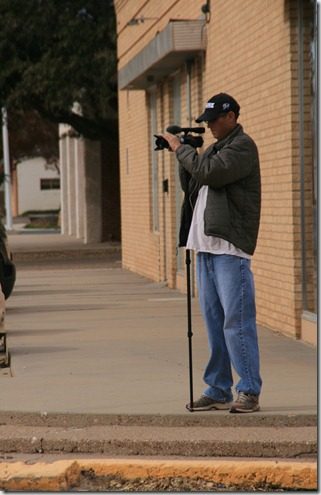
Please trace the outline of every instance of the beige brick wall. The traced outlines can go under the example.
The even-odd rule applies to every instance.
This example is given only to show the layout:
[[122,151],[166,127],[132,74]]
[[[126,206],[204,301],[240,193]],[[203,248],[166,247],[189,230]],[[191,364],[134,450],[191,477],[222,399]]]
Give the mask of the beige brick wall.
[[[197,117],[207,99],[219,91],[231,93],[241,104],[240,122],[257,143],[261,161],[262,187],[262,213],[258,245],[253,261],[256,285],[258,322],[264,325],[294,336],[299,336],[302,310],[301,275],[300,188],[298,105],[296,19],[296,3],[288,0],[217,0],[211,2],[212,10],[210,21],[206,27],[207,43],[206,56],[196,61],[192,70],[192,118]],[[159,199],[160,225],[159,234],[151,230],[151,177],[147,99],[145,91],[123,91],[119,93],[120,107],[120,139],[123,261],[125,267],[156,280],[167,280],[169,286],[184,289],[186,280],[176,272],[175,182],[174,159],[169,152],[159,152]],[[160,2],[153,0],[119,0],[115,2],[117,15],[119,69],[123,66],[154,38],[157,32],[163,30],[170,19],[199,19],[204,0],[167,0]],[[168,77],[157,89],[158,99],[158,122],[160,131],[173,122],[171,82]],[[181,75],[181,121],[175,124],[188,125],[185,67],[178,67]],[[125,26],[132,16],[142,16],[154,18],[136,26]],[[307,221],[307,248],[311,249],[311,220]],[[161,185],[164,178],[169,178],[169,193],[162,194]],[[307,99],[307,163],[310,150],[308,122],[309,101]],[[306,192],[307,206],[310,200],[311,185],[307,180]],[[212,141],[207,134],[205,145]],[[311,171],[311,163],[307,167],[307,176]]]
[[148,136],[148,117],[146,107],[146,99],[145,92],[127,91],[121,93],[119,101],[119,112],[121,121],[120,130],[120,167],[121,189],[121,215],[122,237],[122,250],[124,265],[129,268],[152,278],[159,279],[159,235],[150,231],[150,178]]
[[[175,287],[176,267],[175,190],[173,162],[166,152],[158,153],[159,179],[159,216],[160,224],[159,233],[153,232],[151,214],[151,177],[147,97],[145,91],[129,91],[123,90],[119,95],[120,134],[121,206],[122,218],[122,234],[123,266],[129,269],[159,281],[166,280],[171,287]],[[190,0],[180,1],[167,0],[160,2],[139,0],[115,1],[117,17],[119,70],[123,66],[154,38],[157,32],[165,28],[170,18],[180,19],[190,18],[197,18],[200,14],[201,1]],[[170,83],[157,88],[158,100],[158,117],[159,131],[163,131],[170,122]],[[125,26],[133,16],[141,17],[157,17],[136,26]],[[162,179],[169,179],[169,193],[162,194]]]
[[[242,9],[233,9],[234,1],[229,0],[224,2],[217,2],[212,28],[208,35],[209,46],[207,55],[206,86],[208,92],[207,96],[224,89],[234,95],[241,105],[240,121],[246,130],[255,140],[258,146],[261,160],[262,192],[262,210],[260,231],[257,249],[253,261],[257,293],[258,321],[268,326],[293,334],[296,330],[294,294],[296,290],[297,271],[295,265],[295,220],[293,210],[299,200],[292,186],[293,179],[292,148],[292,125],[291,110],[292,98],[291,77],[290,22],[284,22],[284,3],[278,0],[262,1],[242,1]],[[226,27],[219,21],[229,16],[229,31],[232,40],[226,44]],[[215,57],[215,64],[209,66],[210,53],[219,55]],[[216,67],[224,67],[223,71],[218,71]]]

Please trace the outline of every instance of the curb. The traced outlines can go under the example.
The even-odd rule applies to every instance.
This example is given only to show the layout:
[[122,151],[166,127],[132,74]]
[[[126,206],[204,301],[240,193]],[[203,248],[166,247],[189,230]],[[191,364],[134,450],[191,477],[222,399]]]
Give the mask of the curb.
[[67,413],[7,411],[0,411],[0,425],[38,426],[57,427],[80,427],[116,425],[121,426],[162,426],[166,427],[175,426],[211,426],[234,427],[238,426],[273,427],[289,427],[318,426],[317,414],[280,414],[257,412],[252,415],[233,415],[218,411],[213,415],[205,413],[165,414],[123,414]]
[[265,428],[245,427],[187,427],[111,426],[92,426],[83,428],[71,427],[40,427],[9,425],[0,425],[0,452],[4,453],[45,454],[92,454],[99,453],[109,457],[139,456],[162,456],[166,458],[173,456],[208,458],[215,457],[261,458],[306,459],[315,458],[317,454],[317,434],[316,427],[289,428],[269,427]]
[[16,263],[20,263],[36,261],[72,260],[91,259],[96,259],[103,260],[107,258],[111,255],[121,255],[121,248],[118,246],[111,246],[98,249],[92,248],[78,248],[80,249],[73,248],[58,250],[19,251],[13,251],[13,261]]
[[258,487],[263,484],[285,489],[302,489],[317,490],[317,462],[270,461],[214,460],[209,461],[197,460],[146,460],[110,459],[106,460],[94,459],[83,459],[79,460],[63,460],[50,463],[37,462],[31,465],[21,462],[0,462],[0,489],[15,491],[67,491],[78,483],[82,472],[90,471],[98,477],[105,476],[119,476],[126,479],[145,478],[151,477],[158,478],[172,477],[195,478],[200,478],[217,483],[221,483],[227,486],[232,485],[244,488],[249,487]]

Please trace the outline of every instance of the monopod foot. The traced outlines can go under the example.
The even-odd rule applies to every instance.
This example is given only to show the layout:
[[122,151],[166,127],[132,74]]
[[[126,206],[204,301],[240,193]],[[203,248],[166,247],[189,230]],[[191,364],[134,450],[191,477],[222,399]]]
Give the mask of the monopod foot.
[[189,404],[186,404],[186,409],[190,412],[194,412],[194,410],[193,405]]

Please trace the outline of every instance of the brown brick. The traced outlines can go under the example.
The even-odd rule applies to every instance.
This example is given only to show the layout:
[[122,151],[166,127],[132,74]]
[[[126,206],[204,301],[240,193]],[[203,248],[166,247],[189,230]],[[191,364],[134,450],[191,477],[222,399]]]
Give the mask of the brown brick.
[[[253,261],[257,294],[258,322],[291,335],[298,335],[302,308],[301,275],[301,188],[298,80],[297,3],[280,0],[244,0],[240,3],[233,0],[218,0],[213,2],[210,22],[206,25],[207,39],[206,57],[196,61],[192,69],[192,115],[194,119],[200,112],[206,100],[219,91],[230,92],[241,104],[240,122],[257,143],[260,155],[262,182],[262,216],[257,249]],[[149,120],[148,99],[144,91],[132,91],[122,90],[119,95],[120,130],[121,192],[123,266],[158,281],[166,280],[170,286],[185,290],[185,280],[177,269],[177,256],[175,160],[171,154],[163,152],[158,153],[159,179],[159,232],[152,231],[151,158],[148,124]],[[119,68],[123,67],[163,29],[171,19],[199,19],[202,1],[191,0],[177,1],[136,0],[127,2],[116,0]],[[312,260],[312,148],[310,107],[311,103],[309,56],[309,39],[307,35],[305,51],[306,66],[305,75],[305,123],[304,136],[305,156],[306,248]],[[173,98],[171,81],[169,77],[157,87],[158,130],[163,131],[173,120]],[[188,125],[185,67],[179,67],[181,82],[181,121],[175,124]],[[134,15],[154,18],[136,26],[125,26]],[[161,187],[163,179],[169,179],[169,192],[164,194]],[[309,294],[313,294],[313,276],[309,276]],[[204,145],[210,145],[211,138],[207,132]],[[314,265],[313,261],[309,270],[313,273]]]

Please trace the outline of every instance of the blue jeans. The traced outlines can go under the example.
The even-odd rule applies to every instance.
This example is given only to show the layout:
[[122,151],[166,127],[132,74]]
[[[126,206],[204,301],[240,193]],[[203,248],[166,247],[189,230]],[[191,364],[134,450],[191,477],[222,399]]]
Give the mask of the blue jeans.
[[231,388],[233,383],[231,363],[241,380],[236,384],[236,391],[259,395],[262,383],[259,370],[259,354],[256,323],[255,292],[250,260],[232,255],[218,255],[201,252],[197,254],[197,276],[200,306],[207,328],[210,356],[203,378],[208,387],[204,392],[205,395],[220,401],[229,401],[233,399]]

